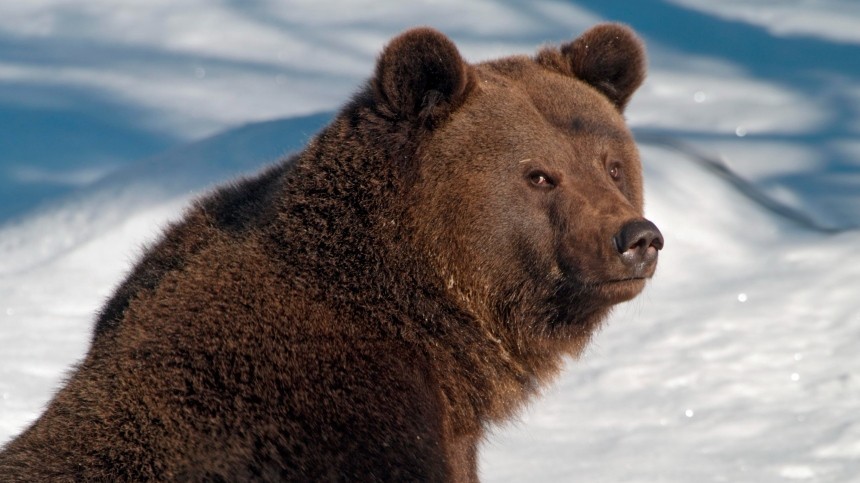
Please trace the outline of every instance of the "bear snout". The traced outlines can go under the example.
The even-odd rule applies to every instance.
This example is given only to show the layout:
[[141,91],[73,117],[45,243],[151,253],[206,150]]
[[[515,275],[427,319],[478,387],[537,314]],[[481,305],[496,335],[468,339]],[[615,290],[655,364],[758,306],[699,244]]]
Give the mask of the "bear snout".
[[660,230],[651,221],[643,219],[626,222],[613,238],[617,251],[623,264],[631,270],[631,277],[640,278],[652,275],[658,258],[658,251],[663,248],[664,240]]

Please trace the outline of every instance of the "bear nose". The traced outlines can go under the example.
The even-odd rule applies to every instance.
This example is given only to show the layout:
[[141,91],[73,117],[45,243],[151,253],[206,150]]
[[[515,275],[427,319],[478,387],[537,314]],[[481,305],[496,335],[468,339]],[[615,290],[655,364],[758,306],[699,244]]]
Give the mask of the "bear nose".
[[661,233],[657,227],[650,221],[642,219],[626,223],[613,238],[618,252],[624,264],[636,270],[635,276],[643,276],[647,269],[655,264],[659,250],[663,248],[664,241]]

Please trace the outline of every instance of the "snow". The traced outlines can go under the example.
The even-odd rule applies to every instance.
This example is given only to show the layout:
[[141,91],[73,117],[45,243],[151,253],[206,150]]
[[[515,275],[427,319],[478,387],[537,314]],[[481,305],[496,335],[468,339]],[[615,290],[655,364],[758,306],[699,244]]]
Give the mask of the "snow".
[[833,41],[860,44],[860,33],[857,28],[856,19],[860,12],[860,5],[851,0],[810,0],[788,1],[758,0],[725,0],[718,2],[699,0],[669,0],[673,3],[701,10],[724,18],[742,21],[765,28],[771,33],[778,36],[808,36],[821,37]]
[[[667,238],[656,276],[640,298],[618,307],[582,358],[570,362],[564,375],[513,422],[496,428],[481,449],[480,466],[484,481],[686,482],[691,481],[856,481],[860,472],[860,350],[860,264],[855,256],[860,230],[860,64],[856,60],[858,8],[847,0],[774,2],[766,0],[609,2],[467,2],[260,2],[32,0],[0,3],[0,130],[0,250],[0,444],[17,434],[38,414],[87,347],[94,315],[146,243],[155,239],[167,220],[178,218],[188,201],[219,181],[252,171],[303,145],[371,72],[376,54],[390,36],[411,25],[432,24],[453,37],[469,60],[534,51],[539,44],[565,40],[596,22],[609,19],[627,22],[645,37],[650,55],[650,77],[629,107],[628,118],[642,145],[648,214]],[[832,231],[815,230],[776,214],[761,203],[764,196]]]

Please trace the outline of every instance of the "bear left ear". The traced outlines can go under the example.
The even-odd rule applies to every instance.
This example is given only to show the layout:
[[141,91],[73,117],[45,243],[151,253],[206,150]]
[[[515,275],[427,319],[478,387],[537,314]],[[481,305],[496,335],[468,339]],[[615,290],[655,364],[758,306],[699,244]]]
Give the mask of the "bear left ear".
[[462,59],[457,48],[450,39],[438,31],[428,28],[416,28],[407,31],[391,40],[382,53],[377,63],[375,76],[372,82],[375,96],[398,117],[416,121],[436,122],[445,118],[463,102],[472,84],[469,66]]
[[561,54],[572,75],[588,83],[609,98],[622,113],[632,95],[644,80],[646,63],[644,49],[641,41],[630,28],[620,24],[601,24],[590,29],[573,41],[561,46]]

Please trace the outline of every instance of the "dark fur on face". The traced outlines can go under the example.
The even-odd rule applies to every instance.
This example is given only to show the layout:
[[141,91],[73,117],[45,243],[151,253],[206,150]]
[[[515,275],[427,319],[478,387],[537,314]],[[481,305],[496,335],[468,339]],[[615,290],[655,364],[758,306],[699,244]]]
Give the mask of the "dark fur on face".
[[564,356],[578,354],[613,305],[636,295],[654,266],[632,278],[611,239],[625,223],[642,218],[641,170],[635,145],[620,113],[644,76],[643,48],[628,28],[603,24],[560,48],[544,48],[535,58],[512,57],[476,65],[464,63],[452,41],[432,29],[413,29],[392,40],[379,59],[373,79],[301,153],[252,178],[227,185],[200,200],[149,249],[99,315],[90,351],[39,419],[0,453],[0,479],[7,481],[251,480],[476,481],[476,450],[488,423],[506,419],[559,370]]

